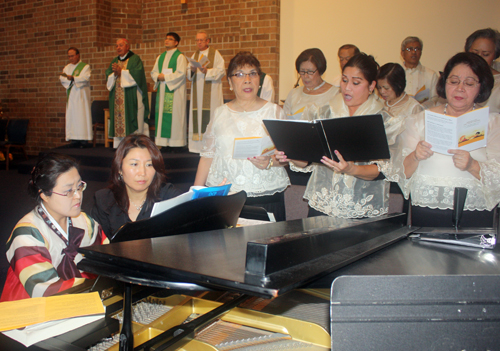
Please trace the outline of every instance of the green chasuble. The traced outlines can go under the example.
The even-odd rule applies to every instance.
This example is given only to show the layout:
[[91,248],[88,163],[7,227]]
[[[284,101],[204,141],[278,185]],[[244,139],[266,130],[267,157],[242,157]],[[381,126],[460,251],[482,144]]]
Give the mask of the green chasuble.
[[[125,102],[126,136],[135,132],[138,128],[137,113],[138,109],[137,96],[137,87],[139,87],[142,93],[142,100],[144,107],[144,122],[148,122],[149,110],[148,89],[143,64],[139,56],[130,51],[129,51],[123,61],[128,59],[127,68],[137,85],[132,87],[124,88]],[[114,122],[114,111],[115,87],[109,92],[109,102],[110,120],[109,137],[115,137]],[[106,72],[106,80],[112,72],[112,63],[118,63],[119,57],[115,57],[111,62]]]
[[[192,139],[197,141],[202,140],[202,136],[205,132],[210,120],[211,96],[212,81],[204,81],[203,95],[202,116],[201,127],[201,131],[198,130],[198,109],[199,109],[197,97],[198,93],[198,88],[196,82],[196,75],[199,74],[198,69],[193,79],[192,90],[193,88],[193,99],[192,103],[193,107],[193,134]],[[206,65],[206,68],[209,69],[213,68],[215,57],[215,52],[216,50],[209,47],[207,57],[209,61],[208,65]],[[195,53],[194,58],[199,62],[201,54],[198,49]]]
[[[80,76],[79,75],[83,69],[87,64],[82,62],[79,62],[79,63],[75,68],[72,74],[73,78],[74,77]],[[67,90],[67,102],[69,99],[70,93],[72,88],[74,84],[74,81],[72,81],[69,88]]]
[[[160,97],[159,94],[157,95],[155,111],[155,125],[157,131],[158,129],[158,123],[160,116],[162,119],[162,125],[161,134],[160,134],[162,138],[171,138],[172,117],[174,98],[174,91],[168,88],[167,84],[165,84],[165,93],[163,97],[164,101],[163,106],[163,110],[161,114],[159,114]],[[172,55],[168,64],[168,68],[172,69],[172,72],[176,72],[177,68],[177,58],[181,53],[177,48]],[[167,51],[166,51],[160,55],[158,63],[158,69],[161,74],[162,70]],[[161,91],[158,89],[158,93]]]

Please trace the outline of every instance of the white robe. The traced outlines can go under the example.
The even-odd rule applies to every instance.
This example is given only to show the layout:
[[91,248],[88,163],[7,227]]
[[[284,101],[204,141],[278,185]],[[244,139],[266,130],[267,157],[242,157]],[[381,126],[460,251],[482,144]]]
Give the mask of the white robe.
[[[76,78],[74,76],[74,83],[67,101],[66,110],[66,140],[92,140],[92,122],[91,111],[90,84],[91,70],[89,65],[87,64]],[[68,64],[62,71],[68,75],[73,75],[74,69],[77,67],[78,63],[76,64]],[[60,80],[66,91],[70,86],[72,81],[68,80],[66,77],[60,76]]]
[[[186,145],[186,136],[187,132],[186,123],[186,101],[187,97],[186,82],[186,77],[187,61],[184,55],[180,54],[177,59],[176,71],[165,75],[165,81],[158,81],[158,76],[161,72],[159,71],[158,62],[160,56],[157,57],[153,70],[151,72],[151,76],[155,84],[154,89],[158,89],[157,96],[159,100],[159,112],[163,111],[164,103],[165,85],[174,93],[174,98],[172,117],[171,138],[165,138],[161,137],[162,122],[161,113],[160,113],[155,135],[155,141],[156,145],[163,146],[182,147]],[[171,58],[177,49],[167,51],[163,65],[163,72],[167,69]],[[152,112],[157,106],[151,106]]]
[[262,87],[260,97],[261,98],[270,102],[274,102],[275,96],[275,92],[273,83],[273,79],[267,74],[265,75]]
[[[403,65],[405,70],[406,78],[406,85],[405,92],[409,95],[415,97],[416,94],[420,92],[416,98],[420,103],[422,103],[433,98],[433,97],[437,96],[436,87],[438,78],[437,73],[425,67],[420,63],[414,68],[407,68]],[[422,90],[425,85],[425,91]]]
[[[196,75],[196,81],[191,84],[198,84],[197,85],[197,98],[199,130],[201,131],[203,96],[204,81],[207,80],[212,82],[210,107],[210,119],[212,120],[215,111],[219,106],[223,105],[222,78],[225,74],[225,65],[224,60],[218,51],[216,49],[213,67],[214,68],[208,69],[206,76],[199,71],[199,69]],[[193,85],[191,87],[191,99],[189,119],[189,128],[188,137],[189,151],[195,153],[200,153],[202,146],[202,140],[198,141],[192,140],[193,130]],[[192,82],[194,75],[191,69],[191,65],[189,65],[187,71],[187,77]],[[200,53],[208,57],[208,49]],[[191,58],[195,59],[194,53]]]

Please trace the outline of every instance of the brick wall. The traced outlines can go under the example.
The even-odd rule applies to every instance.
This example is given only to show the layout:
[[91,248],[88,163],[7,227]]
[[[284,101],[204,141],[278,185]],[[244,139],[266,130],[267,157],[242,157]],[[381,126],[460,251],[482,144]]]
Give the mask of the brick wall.
[[[41,150],[65,144],[65,93],[57,77],[67,62],[66,49],[73,45],[80,49],[82,61],[89,63],[92,69],[92,99],[107,99],[104,72],[112,58],[116,55],[114,42],[120,37],[126,37],[132,42],[131,49],[143,59],[148,79],[156,58],[164,49],[163,42],[167,31],[176,31],[182,39],[178,49],[190,56],[196,49],[194,38],[198,30],[205,29],[210,35],[212,45],[220,51],[227,64],[233,55],[242,50],[252,51],[260,59],[263,71],[273,76],[277,97],[279,92],[277,87],[279,68],[279,27],[280,0],[247,1],[243,0],[188,0],[187,9],[183,9],[180,0],[22,0],[11,1],[7,0],[0,3],[0,103],[6,117],[15,118],[30,118],[28,141],[28,153],[34,155]],[[224,98],[230,100],[233,96],[224,77]],[[154,84],[149,80],[150,91]]]

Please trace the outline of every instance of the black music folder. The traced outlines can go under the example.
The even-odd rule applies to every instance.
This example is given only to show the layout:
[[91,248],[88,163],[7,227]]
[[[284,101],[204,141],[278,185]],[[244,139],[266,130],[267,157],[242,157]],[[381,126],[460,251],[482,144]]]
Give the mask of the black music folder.
[[312,162],[320,162],[321,158],[325,156],[339,162],[333,151],[338,150],[345,161],[366,161],[384,159],[390,159],[390,154],[382,116],[378,114],[327,119],[321,119],[312,121],[294,120],[263,120],[277,150],[284,151],[288,158]]

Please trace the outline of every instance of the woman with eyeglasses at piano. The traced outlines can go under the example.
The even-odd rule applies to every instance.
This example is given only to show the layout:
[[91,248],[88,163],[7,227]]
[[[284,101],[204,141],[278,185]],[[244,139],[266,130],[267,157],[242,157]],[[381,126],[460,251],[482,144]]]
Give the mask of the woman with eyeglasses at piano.
[[106,188],[96,192],[94,198],[94,205],[90,215],[97,220],[101,225],[105,234],[111,238],[120,227],[129,222],[150,218],[153,206],[155,202],[166,200],[180,195],[182,192],[166,180],[165,167],[163,157],[151,138],[141,134],[132,134],[125,137],[120,143],[115,153],[111,168],[110,185]]
[[68,156],[56,154],[48,154],[36,164],[32,171],[28,187],[29,194],[37,203],[36,207],[18,222],[7,242],[7,258],[10,265],[0,301],[10,301],[36,297],[49,296],[80,284],[87,278],[95,278],[95,276],[78,270],[76,264],[82,259],[82,255],[76,252],[79,247],[105,244],[109,242],[98,223],[80,210],[86,183],[81,180],[76,161]]
[[284,199],[284,191],[290,183],[287,174],[282,165],[277,162],[274,156],[257,156],[246,159],[233,159],[233,147],[235,138],[256,137],[264,137],[268,135],[263,123],[262,119],[284,119],[285,117],[280,107],[257,96],[261,72],[260,63],[256,57],[249,52],[240,52],[230,60],[227,72],[230,89],[234,91],[235,99],[218,108],[208,126],[203,138],[202,150],[194,185],[207,186],[216,186],[225,181],[232,184],[231,191],[236,192],[243,190],[248,194],[246,205],[259,206],[274,214],[276,221],[282,221],[286,219]]
[[[383,160],[370,162],[346,162],[337,150],[334,151],[340,162],[330,159],[325,156],[316,162],[310,163],[300,160],[290,160],[283,151],[275,151],[277,159],[282,162],[290,162],[290,169],[297,172],[312,173],[307,185],[304,197],[308,201],[309,209],[308,217],[324,215],[342,218],[354,218],[375,217],[388,213],[390,181],[395,180],[397,175],[392,166],[392,161]],[[403,124],[402,118],[394,117],[383,110],[384,104],[374,92],[377,83],[376,79],[379,66],[371,55],[360,53],[353,56],[343,68],[340,86],[341,93],[335,96],[330,102],[329,111],[320,115],[315,119],[381,114],[383,118],[391,156],[398,153],[398,136],[401,132]]]
[[338,88],[323,80],[322,76],[325,72],[327,67],[327,62],[325,57],[321,50],[317,48],[312,48],[303,51],[297,58],[295,62],[296,70],[302,82],[303,86],[298,86],[290,91],[285,101],[284,108],[284,112],[288,119],[308,119],[309,113],[314,113],[317,109],[328,105],[329,101],[339,92]]
[[[425,114],[423,112],[407,118],[405,131],[400,135],[403,142],[404,171],[407,179],[405,190],[406,197],[411,196],[412,206],[411,211],[412,225],[430,227],[452,226],[452,214],[455,187],[467,188],[468,192],[461,223],[462,227],[491,227],[494,207],[500,202],[500,114],[490,112],[486,147],[470,151],[455,149],[448,150],[451,156],[433,151],[431,144],[425,141]],[[430,111],[454,117],[458,117],[477,108],[479,104],[487,100],[493,87],[494,79],[490,68],[486,61],[475,53],[458,53],[448,61],[437,84],[438,95],[447,100],[446,104],[431,108]]]

